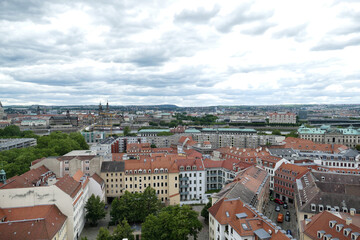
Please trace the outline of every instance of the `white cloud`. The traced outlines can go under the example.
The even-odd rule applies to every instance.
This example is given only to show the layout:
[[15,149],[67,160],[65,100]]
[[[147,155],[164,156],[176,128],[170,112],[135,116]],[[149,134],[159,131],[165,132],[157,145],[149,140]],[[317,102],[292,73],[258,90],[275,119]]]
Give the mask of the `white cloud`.
[[176,104],[182,106],[196,106],[228,104],[335,103],[360,103],[360,71],[356,58],[360,53],[360,14],[354,10],[360,7],[357,1],[350,2],[321,0],[288,1],[284,0],[270,1],[265,0],[233,1],[175,1],[171,2],[145,1],[127,2],[99,1],[64,1],[56,4],[39,0],[14,2],[10,0],[0,2],[0,100],[5,103],[24,104],[34,103],[51,104],[97,104],[99,100],[108,100],[113,104]]

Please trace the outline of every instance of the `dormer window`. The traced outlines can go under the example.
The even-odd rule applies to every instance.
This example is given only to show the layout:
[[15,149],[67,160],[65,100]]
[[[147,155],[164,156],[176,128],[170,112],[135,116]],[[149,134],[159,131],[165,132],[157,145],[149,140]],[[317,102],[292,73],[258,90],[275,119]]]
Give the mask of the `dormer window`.
[[151,173],[151,169],[149,169],[148,171],[149,175]]
[[355,232],[351,234],[351,239],[353,240],[357,240],[357,239],[360,234],[360,233],[356,232]]
[[158,169],[156,169],[155,168],[154,173],[158,173]]
[[322,212],[324,210],[324,206],[323,205],[319,205],[319,212]]
[[331,211],[331,206],[330,205],[326,205],[326,209],[327,211]]
[[137,174],[137,170],[134,170],[134,174]]
[[345,207],[342,207],[342,212],[347,213],[348,211],[349,210]]
[[337,206],[334,207],[334,208],[336,212],[339,212],[340,210],[341,209]]
[[164,173],[162,172],[164,171],[161,167],[160,172],[160,173]]
[[132,174],[132,170],[130,170],[129,173]]
[[326,231],[321,230],[319,231],[317,231],[317,236],[320,240],[321,239],[325,232]]
[[191,167],[190,166],[186,166],[186,170],[189,170],[187,171],[191,170]]
[[180,166],[180,171],[183,171],[184,170],[184,166]]
[[126,169],[125,174],[128,174],[128,170],[127,171]]
[[166,167],[165,170],[166,174],[168,171],[168,169]]
[[329,222],[329,227],[332,228],[336,225],[337,221],[333,220],[332,220],[330,221]]
[[352,230],[353,229],[347,228],[346,229],[345,228],[343,232],[344,236],[348,236]]
[[324,240],[331,240],[332,236],[331,234],[327,234],[324,236]]
[[198,167],[194,166],[193,165],[192,170],[196,170],[197,168]]
[[311,211],[314,212],[316,211],[316,204],[311,204]]
[[341,231],[344,226],[343,224],[337,224],[336,227],[336,231],[339,232]]
[[138,173],[141,174],[142,172],[142,170],[138,170]]

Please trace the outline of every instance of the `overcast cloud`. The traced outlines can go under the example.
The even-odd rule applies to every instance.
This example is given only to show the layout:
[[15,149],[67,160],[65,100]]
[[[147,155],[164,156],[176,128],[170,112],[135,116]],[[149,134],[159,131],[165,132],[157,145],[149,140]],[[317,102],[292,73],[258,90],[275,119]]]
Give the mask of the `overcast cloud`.
[[4,105],[23,104],[67,105],[84,104],[96,104],[109,100],[110,104],[123,105],[173,104],[185,106],[311,103],[360,103],[360,1],[303,0],[299,1],[211,1],[154,1],[150,0],[120,1],[75,0],[69,1],[15,0],[1,0],[0,6],[0,100]]

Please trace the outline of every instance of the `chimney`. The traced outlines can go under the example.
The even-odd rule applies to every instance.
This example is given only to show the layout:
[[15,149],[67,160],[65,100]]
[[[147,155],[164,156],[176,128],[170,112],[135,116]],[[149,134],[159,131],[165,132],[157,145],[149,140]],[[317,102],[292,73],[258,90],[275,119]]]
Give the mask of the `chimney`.
[[354,208],[350,208],[350,215],[353,216],[355,215],[356,211],[356,209]]
[[351,217],[347,217],[346,220],[346,224],[348,225],[352,224],[352,218]]

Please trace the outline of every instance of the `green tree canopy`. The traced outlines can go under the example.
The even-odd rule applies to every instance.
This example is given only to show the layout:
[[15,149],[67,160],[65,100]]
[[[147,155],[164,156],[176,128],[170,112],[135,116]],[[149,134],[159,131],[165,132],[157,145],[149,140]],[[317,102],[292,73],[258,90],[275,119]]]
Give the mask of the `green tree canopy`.
[[206,223],[207,221],[208,223],[209,218],[209,214],[208,209],[212,206],[212,202],[211,204],[212,200],[210,198],[209,201],[204,207],[201,212],[201,216],[204,217]]
[[145,221],[145,218],[150,214],[155,213],[160,210],[161,202],[157,198],[155,190],[148,186],[143,193],[131,193],[127,191],[123,194],[120,198],[116,199],[112,202],[110,214],[111,218],[111,224],[116,224],[120,223],[123,219],[127,219],[131,223],[137,223]]
[[129,240],[134,240],[133,230],[125,218],[120,224],[118,224],[113,233],[113,240],[121,240],[125,238],[126,238]]
[[147,217],[145,222],[142,225],[142,238],[145,240],[166,240],[164,239],[181,240],[188,239],[189,236],[193,236],[194,239],[197,239],[198,234],[202,228],[202,224],[198,219],[198,213],[192,210],[189,206],[185,205],[181,206],[177,205],[175,206],[169,206],[164,208],[156,215],[151,214]]
[[85,217],[88,222],[93,226],[96,226],[99,220],[104,218],[106,214],[105,207],[105,203],[102,201],[101,201],[99,196],[94,197],[96,196],[93,193],[90,198],[88,200],[85,206],[86,211],[86,215]]
[[272,133],[272,135],[281,135],[281,134],[280,130],[273,130]]
[[99,232],[96,238],[96,240],[112,240],[112,236],[108,229],[101,227],[99,230]]

